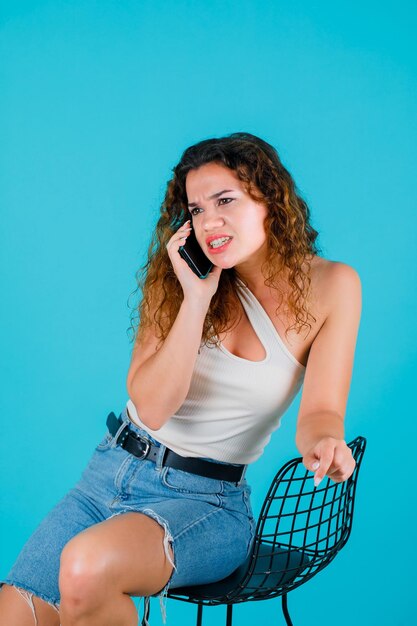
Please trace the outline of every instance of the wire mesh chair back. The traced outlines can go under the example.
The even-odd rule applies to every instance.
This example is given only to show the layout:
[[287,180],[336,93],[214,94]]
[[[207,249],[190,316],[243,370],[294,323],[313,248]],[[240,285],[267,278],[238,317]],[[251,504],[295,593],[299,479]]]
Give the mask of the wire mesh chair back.
[[252,551],[245,563],[228,578],[213,584],[169,590],[170,597],[201,604],[212,604],[237,603],[252,600],[260,600],[286,594],[291,590],[304,583],[330,563],[347,541],[351,531],[357,479],[367,440],[359,436],[349,444],[356,466],[352,476],[342,483],[336,483],[325,477],[317,488],[314,487],[314,475],[303,466],[301,457],[291,460],[280,469],[274,478],[265,499],[259,516]]
[[325,477],[318,487],[314,487],[314,475],[305,468],[300,458],[290,461],[282,467],[273,480],[259,515],[255,541],[250,564],[246,575],[239,585],[246,599],[272,597],[281,595],[302,584],[330,563],[347,541],[351,531],[353,517],[354,499],[358,474],[366,444],[365,439],[359,437],[349,444],[357,465],[351,477],[342,483],[336,483]]

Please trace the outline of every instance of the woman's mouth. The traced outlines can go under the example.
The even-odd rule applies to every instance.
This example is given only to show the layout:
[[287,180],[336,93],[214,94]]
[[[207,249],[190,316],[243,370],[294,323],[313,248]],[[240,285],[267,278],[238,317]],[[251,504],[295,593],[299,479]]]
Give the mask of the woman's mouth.
[[210,253],[211,254],[218,254],[224,251],[228,246],[232,240],[234,238],[230,237],[219,237],[219,238],[211,240],[209,244],[208,245],[208,249]]

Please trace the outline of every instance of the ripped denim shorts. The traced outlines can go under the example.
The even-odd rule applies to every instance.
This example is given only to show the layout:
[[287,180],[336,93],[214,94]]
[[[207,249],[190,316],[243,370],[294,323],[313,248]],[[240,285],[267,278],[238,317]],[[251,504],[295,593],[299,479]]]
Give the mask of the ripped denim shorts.
[[[84,529],[117,515],[134,511],[150,516],[165,529],[165,553],[174,567],[170,580],[164,589],[159,592],[163,617],[165,621],[163,600],[169,588],[214,582],[227,576],[243,563],[249,553],[255,535],[255,523],[250,502],[251,488],[243,477],[239,484],[196,475],[160,464],[166,447],[162,445],[156,463],[133,456],[116,443],[116,438],[107,433],[95,450],[79,481],[47,515],[26,543],[6,579],[0,581],[19,588],[30,605],[32,593],[58,609],[60,600],[58,580],[61,553],[66,543]],[[132,431],[148,438],[155,444],[160,445],[148,433],[130,422],[126,408],[122,413],[123,427],[127,424]],[[174,564],[167,549],[170,544],[174,555]]]

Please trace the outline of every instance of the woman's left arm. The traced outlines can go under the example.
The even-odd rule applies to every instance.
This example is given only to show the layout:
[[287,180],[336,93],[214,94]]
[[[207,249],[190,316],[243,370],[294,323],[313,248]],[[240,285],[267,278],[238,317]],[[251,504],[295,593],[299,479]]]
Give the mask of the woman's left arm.
[[315,486],[326,475],[336,482],[345,481],[353,472],[355,463],[350,450],[344,440],[344,418],[352,373],[355,348],[361,311],[361,283],[357,272],[351,267],[342,263],[332,263],[326,283],[326,291],[329,302],[328,314],[310,349],[304,380],[303,389],[297,423],[296,444],[307,469],[315,472]]

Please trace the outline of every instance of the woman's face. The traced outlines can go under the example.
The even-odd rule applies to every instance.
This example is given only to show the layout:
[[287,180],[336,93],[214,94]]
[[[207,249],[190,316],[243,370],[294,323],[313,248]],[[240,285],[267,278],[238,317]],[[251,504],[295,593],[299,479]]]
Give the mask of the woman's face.
[[235,267],[239,269],[262,263],[265,257],[267,244],[264,223],[267,212],[266,206],[253,200],[245,191],[242,183],[234,172],[226,167],[217,163],[209,163],[187,173],[186,182],[186,190],[193,227],[197,239],[203,251],[213,264],[224,269]]

